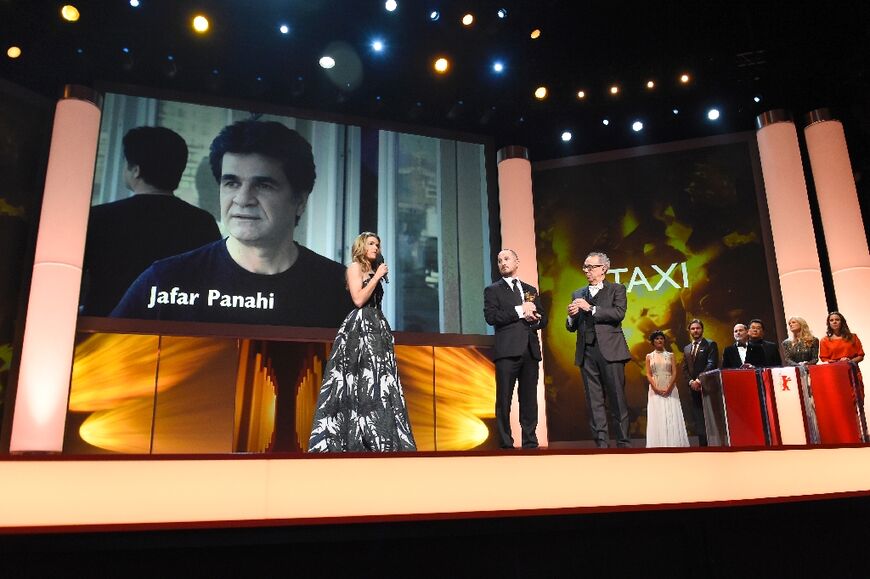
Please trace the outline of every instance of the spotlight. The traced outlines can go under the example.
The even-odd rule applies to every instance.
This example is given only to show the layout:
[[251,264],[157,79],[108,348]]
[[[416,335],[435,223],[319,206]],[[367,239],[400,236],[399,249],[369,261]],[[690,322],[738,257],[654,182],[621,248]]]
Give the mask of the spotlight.
[[707,113],[707,118],[712,121],[718,120],[720,117],[720,111],[715,108],[711,108]]
[[682,74],[680,77],[680,81],[682,84],[686,84],[689,83],[690,79],[690,76],[687,74]]
[[585,99],[586,95],[585,91],[583,90],[579,90],[576,95],[578,99]]
[[209,21],[204,15],[198,15],[193,18],[192,26],[195,31],[199,33],[204,33],[208,31],[210,25]]
[[123,53],[128,54],[130,53],[130,49],[127,47],[123,47],[122,50]]
[[461,21],[463,25],[468,26],[472,25],[474,21],[474,17],[471,13],[467,13],[463,16]]
[[502,73],[504,70],[504,64],[500,61],[495,61],[492,66],[493,71],[496,73]]
[[573,136],[571,132],[566,130],[561,135],[561,140],[566,143],[571,141]]
[[653,80],[649,80],[646,84],[646,88],[651,90],[655,88],[655,83]]
[[756,103],[760,103],[761,101],[761,96],[759,95],[755,95],[757,96],[753,97],[753,101]]
[[539,100],[543,100],[547,97],[548,91],[548,89],[544,86],[539,86],[534,92],[534,96]]
[[174,61],[174,56],[170,54],[170,55],[167,56],[167,60],[171,62]]
[[440,12],[436,10],[432,10],[429,15],[430,20],[434,22],[435,21],[439,20],[440,16]]
[[61,14],[64,19],[70,22],[75,22],[79,20],[80,14],[78,10],[75,6],[71,5],[64,5],[61,9]]
[[619,87],[616,85],[612,85],[609,89],[610,94],[615,95],[619,93]]
[[673,115],[678,115],[679,113],[679,109],[677,108],[673,108],[672,111]]
[[282,34],[288,34],[290,30],[289,26],[285,24],[282,24],[279,28],[279,32]]
[[386,0],[385,4],[385,8],[388,12],[392,12],[396,10],[398,6],[398,4],[396,0]]
[[326,69],[330,69],[335,67],[336,63],[335,59],[331,56],[325,55],[319,59],[319,64],[322,68]]
[[536,28],[537,29],[532,30],[530,34],[530,38],[533,39],[538,39],[541,35],[542,34],[541,30]]
[[449,62],[445,57],[440,57],[434,62],[433,66],[435,71],[439,73],[443,74],[447,72],[450,66]]
[[129,2],[130,6],[136,8],[140,6],[140,1],[138,0],[130,0]]
[[635,121],[632,125],[631,127],[634,132],[639,132],[643,130],[644,124],[640,121]]
[[503,8],[502,8],[497,11],[497,15],[499,19],[504,19],[507,17],[508,13],[507,9]]
[[21,56],[22,52],[21,48],[17,46],[10,46],[7,50],[7,56],[12,59],[15,59]]
[[382,52],[384,48],[384,44],[381,40],[377,39],[373,41],[372,40],[371,47],[375,52]]
[[602,120],[602,124],[605,126],[609,126],[610,122],[609,119],[606,118]]

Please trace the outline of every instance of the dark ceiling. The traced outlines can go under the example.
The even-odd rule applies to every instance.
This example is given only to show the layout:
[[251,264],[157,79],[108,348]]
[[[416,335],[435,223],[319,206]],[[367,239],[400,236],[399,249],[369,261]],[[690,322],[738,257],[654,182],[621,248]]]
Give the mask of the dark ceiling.
[[[258,102],[493,136],[497,145],[527,145],[534,160],[752,129],[757,113],[783,107],[799,118],[809,110],[829,106],[845,123],[854,162],[863,167],[870,148],[870,94],[867,75],[870,22],[862,1],[806,3],[719,1],[625,3],[576,0],[400,0],[396,12],[386,12],[383,0],[143,0],[137,9],[126,0],[70,0],[82,13],[78,23],[60,19],[61,1],[0,0],[0,77],[53,97],[64,84],[118,83]],[[212,26],[206,35],[196,35],[189,25],[195,13],[207,14]],[[452,59],[451,71],[442,77],[432,73],[431,62],[440,54]],[[329,51],[339,63],[331,72],[319,67],[318,58]],[[547,85],[551,96],[539,103],[532,95],[536,86]],[[384,40],[386,51],[376,55],[368,45],[376,36]],[[706,121],[706,109],[715,106],[722,112],[718,122]],[[465,28],[459,21],[466,11],[476,15],[475,25]],[[4,54],[10,45],[21,46],[22,56],[13,60]],[[506,64],[501,76],[490,69],[496,57]],[[566,144],[559,139],[564,129],[572,130],[574,139]],[[635,119],[644,122],[644,131],[635,134],[630,127]],[[685,71],[693,78],[685,87],[676,80]],[[622,88],[615,98],[606,92],[613,82]],[[436,22],[428,18],[433,8],[442,13]],[[538,40],[529,37],[535,27],[543,32]],[[507,8],[507,18],[497,18],[498,8]],[[287,35],[278,32],[282,22],[291,28]],[[657,83],[654,91],[644,88],[650,78]],[[578,89],[586,90],[586,100],[576,99]]]

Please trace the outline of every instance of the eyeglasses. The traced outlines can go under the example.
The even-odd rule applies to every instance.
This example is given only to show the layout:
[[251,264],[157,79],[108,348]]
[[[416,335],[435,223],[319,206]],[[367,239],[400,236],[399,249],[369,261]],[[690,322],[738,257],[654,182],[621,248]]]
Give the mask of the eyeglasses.
[[590,271],[595,269],[596,268],[600,267],[604,267],[604,264],[585,264],[581,267],[583,271]]

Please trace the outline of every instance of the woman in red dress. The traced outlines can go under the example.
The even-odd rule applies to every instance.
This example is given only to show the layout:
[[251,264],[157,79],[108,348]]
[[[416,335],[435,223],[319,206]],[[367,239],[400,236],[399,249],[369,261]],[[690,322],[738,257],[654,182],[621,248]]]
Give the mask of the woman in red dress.
[[[861,342],[857,335],[850,332],[846,320],[841,313],[835,311],[828,314],[826,336],[820,339],[819,358],[822,363],[837,362],[852,362],[856,364],[860,363],[865,356]],[[863,401],[864,397],[863,379],[860,370],[856,368],[858,397],[859,401]]]

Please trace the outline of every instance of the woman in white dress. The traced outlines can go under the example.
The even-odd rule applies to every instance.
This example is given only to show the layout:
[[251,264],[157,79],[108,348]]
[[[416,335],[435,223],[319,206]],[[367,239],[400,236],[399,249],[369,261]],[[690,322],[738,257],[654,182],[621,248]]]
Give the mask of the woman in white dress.
[[665,350],[666,340],[664,333],[660,331],[654,331],[649,338],[655,349],[646,356],[646,373],[649,383],[646,439],[648,448],[657,447],[688,447],[689,443],[678,391],[675,386],[676,378],[674,355]]

